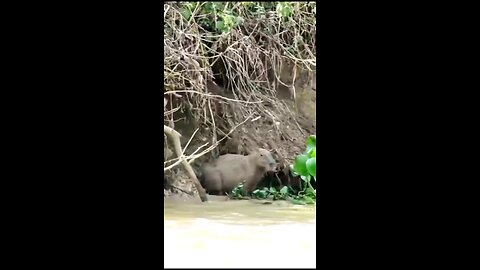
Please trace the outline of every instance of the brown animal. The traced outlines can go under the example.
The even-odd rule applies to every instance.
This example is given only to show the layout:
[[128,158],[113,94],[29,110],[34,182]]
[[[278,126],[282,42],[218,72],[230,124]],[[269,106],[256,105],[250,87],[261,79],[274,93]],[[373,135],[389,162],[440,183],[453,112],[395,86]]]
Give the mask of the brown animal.
[[276,163],[269,151],[265,149],[259,148],[258,150],[252,153],[247,156],[231,154],[223,155],[211,163],[207,164],[202,167],[202,176],[201,180],[202,186],[206,189],[207,193],[214,195],[223,195],[228,192],[230,192],[240,183],[245,181],[244,188],[247,194],[249,194],[256,188],[266,171],[274,171],[276,168]]

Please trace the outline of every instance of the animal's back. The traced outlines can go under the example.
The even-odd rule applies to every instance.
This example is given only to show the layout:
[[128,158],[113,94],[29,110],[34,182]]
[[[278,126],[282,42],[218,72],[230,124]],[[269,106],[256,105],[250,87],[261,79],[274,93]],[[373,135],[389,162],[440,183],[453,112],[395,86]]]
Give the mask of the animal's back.
[[247,156],[231,154],[227,154],[219,157],[217,164],[217,168],[221,173],[223,177],[223,184],[222,186],[223,192],[230,192],[240,183],[248,178],[250,171],[248,167],[248,160]]
[[222,194],[226,192],[231,192],[236,185],[246,179],[248,173],[247,166],[248,161],[246,156],[230,154],[227,154],[220,157],[212,163],[204,165],[203,170],[203,183],[205,188],[209,192],[217,193],[218,192]]
[[221,156],[215,161],[218,162],[223,163],[238,162],[242,162],[242,160],[246,160],[247,156],[235,154],[226,154]]

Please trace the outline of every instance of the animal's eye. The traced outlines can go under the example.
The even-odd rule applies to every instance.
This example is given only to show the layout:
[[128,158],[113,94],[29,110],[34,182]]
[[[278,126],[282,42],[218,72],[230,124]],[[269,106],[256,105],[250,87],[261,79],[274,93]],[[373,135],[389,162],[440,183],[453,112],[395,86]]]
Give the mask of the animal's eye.
[[260,154],[260,156],[263,156],[263,154]]

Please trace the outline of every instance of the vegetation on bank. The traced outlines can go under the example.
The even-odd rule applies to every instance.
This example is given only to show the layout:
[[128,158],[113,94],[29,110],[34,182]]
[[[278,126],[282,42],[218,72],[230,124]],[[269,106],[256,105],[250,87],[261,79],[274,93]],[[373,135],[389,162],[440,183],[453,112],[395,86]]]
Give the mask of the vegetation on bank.
[[[184,110],[200,121],[213,125],[211,112],[205,106],[212,97],[208,95],[207,81],[221,81],[224,88],[232,92],[233,98],[241,104],[242,115],[238,115],[233,123],[228,123],[230,129],[253,113],[262,115],[266,108],[281,107],[280,103],[275,100],[276,84],[286,84],[280,81],[281,66],[288,64],[311,71],[316,65],[316,2],[166,2],[164,8],[164,95],[173,107],[174,103],[169,99],[176,99],[179,103],[179,109]],[[165,114],[165,121],[173,121],[173,109]],[[205,134],[207,138],[212,134]],[[212,129],[207,130],[211,133]]]
[[[260,199],[287,200],[295,204],[314,204],[316,200],[316,190],[311,183],[312,179],[316,181],[316,135],[310,135],[306,141],[306,149],[303,154],[299,155],[295,158],[294,164],[290,167],[293,176],[299,176],[301,180],[300,185],[300,191],[296,191],[287,185],[278,190],[273,186],[269,186],[259,189],[254,190],[251,198]],[[235,188],[230,195],[231,198],[236,199],[245,199],[245,192],[243,188],[243,182]]]
[[[289,86],[295,97],[294,83],[281,81],[282,66],[292,66],[294,82],[296,77],[296,70],[314,70],[316,66],[316,2],[164,2],[164,133],[171,139],[170,143],[165,139],[164,146],[174,150],[176,157],[165,157],[164,172],[183,164],[197,187],[198,183],[189,165],[200,157],[218,148],[221,142],[229,139],[238,127],[249,121],[264,119],[277,123],[277,131],[286,128],[282,121],[288,121],[291,112],[287,105],[276,98],[277,85]],[[298,199],[308,204],[308,198],[315,200],[316,194],[309,189],[309,183],[304,180],[301,192],[296,192],[284,189],[278,190],[274,187],[255,191],[255,196]],[[184,118],[191,118],[197,123],[201,123],[186,145],[180,145],[179,137],[185,136],[175,128],[175,123]],[[211,81],[218,83],[228,93],[228,97],[213,95],[208,86]],[[192,141],[203,141],[196,151],[185,151]],[[306,180],[313,176],[303,175],[302,167],[297,166],[298,174]]]

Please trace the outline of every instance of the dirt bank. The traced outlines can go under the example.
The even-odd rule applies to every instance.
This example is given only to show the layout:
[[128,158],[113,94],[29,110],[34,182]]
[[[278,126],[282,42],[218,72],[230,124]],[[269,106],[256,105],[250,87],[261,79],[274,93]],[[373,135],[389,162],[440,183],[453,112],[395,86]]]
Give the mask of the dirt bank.
[[[315,73],[307,71],[299,71],[295,83],[295,99],[291,94],[289,89],[283,86],[277,87],[276,101],[285,104],[287,109],[283,112],[272,110],[271,117],[261,117],[253,121],[248,121],[239,127],[214,151],[201,157],[191,164],[195,168],[219,155],[227,153],[242,154],[248,154],[250,150],[260,147],[272,150],[277,161],[285,168],[292,162],[294,157],[304,151],[304,143],[308,135],[316,133],[316,88]],[[188,176],[182,167],[178,167],[166,173],[166,189],[163,196],[170,196],[174,193],[178,196],[197,196],[196,190],[191,183]],[[182,119],[175,123],[175,129],[182,134],[182,145],[186,145],[196,129],[202,125],[187,115],[178,112],[177,119]],[[190,154],[211,138],[198,136],[191,141],[185,153]],[[282,72],[281,80],[288,83],[292,83],[291,70],[287,66]],[[166,147],[165,160],[174,157],[173,153]]]
[[[316,2],[240,2],[233,4],[229,2],[165,2],[164,7],[164,123],[166,130],[173,129],[181,134],[181,147],[184,155],[195,171],[204,163],[225,153],[246,154],[257,148],[271,149],[281,169],[289,166],[294,157],[304,151],[304,142],[308,135],[316,133],[316,82],[315,78],[316,58]],[[165,174],[164,196],[197,196],[197,192],[182,165],[178,166],[171,142],[165,138],[164,167]]]

